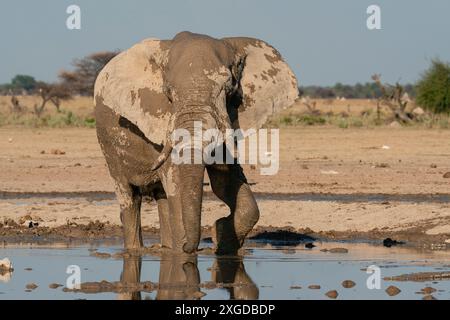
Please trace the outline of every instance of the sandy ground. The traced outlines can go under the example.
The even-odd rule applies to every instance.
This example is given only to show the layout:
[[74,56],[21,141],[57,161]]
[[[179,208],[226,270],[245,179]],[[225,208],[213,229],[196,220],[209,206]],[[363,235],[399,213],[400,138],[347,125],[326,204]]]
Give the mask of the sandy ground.
[[[276,176],[261,176],[259,168],[244,167],[247,177],[257,195],[262,193],[291,194],[319,193],[344,195],[353,194],[357,200],[361,195],[389,194],[398,196],[393,200],[381,202],[361,201],[352,202],[308,200],[273,200],[258,196],[261,213],[259,227],[291,227],[296,230],[310,229],[315,232],[344,232],[356,234],[360,232],[412,232],[439,235],[443,242],[450,238],[450,202],[402,201],[402,196],[449,194],[450,180],[443,177],[445,173],[450,172],[450,130],[424,130],[408,128],[346,129],[312,127],[280,129],[280,170]],[[113,192],[113,185],[96,139],[95,129],[44,129],[0,128],[0,192],[38,193],[47,192]],[[120,224],[117,204],[114,200],[102,201],[92,201],[82,198],[42,198],[14,199],[0,195],[0,223],[7,217],[19,222],[21,217],[29,215],[42,226],[54,227],[72,222],[82,224],[97,220],[114,224]],[[219,217],[228,214],[226,207],[214,198],[204,201],[203,225],[208,226]],[[154,204],[144,204],[143,226],[158,227],[157,213]],[[66,154],[53,154],[56,149]]]

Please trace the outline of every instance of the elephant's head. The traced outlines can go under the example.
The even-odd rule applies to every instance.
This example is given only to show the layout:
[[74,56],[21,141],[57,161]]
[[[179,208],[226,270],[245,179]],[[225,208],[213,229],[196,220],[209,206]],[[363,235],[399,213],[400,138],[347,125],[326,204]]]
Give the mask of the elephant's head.
[[149,140],[164,147],[153,168],[157,168],[169,157],[173,142],[168,138],[175,129],[182,128],[192,132],[194,121],[201,121],[203,130],[216,128],[225,133],[226,128],[240,129],[258,128],[274,113],[293,104],[298,95],[297,81],[292,71],[273,47],[260,40],[248,38],[233,38],[215,39],[208,36],[182,32],[171,41],[146,40],[115,58],[121,63],[110,63],[101,73],[96,84],[96,96],[104,99],[107,105],[139,127]]

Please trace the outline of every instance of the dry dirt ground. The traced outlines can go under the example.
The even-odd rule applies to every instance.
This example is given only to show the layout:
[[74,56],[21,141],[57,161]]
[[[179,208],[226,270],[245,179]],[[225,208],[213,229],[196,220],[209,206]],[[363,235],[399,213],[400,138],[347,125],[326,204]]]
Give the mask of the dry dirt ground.
[[[450,180],[443,177],[450,169],[450,130],[428,130],[408,128],[344,129],[321,127],[280,129],[280,170],[276,176],[260,176],[258,167],[243,166],[248,179],[257,195],[261,213],[258,227],[290,227],[295,230],[319,233],[330,236],[364,237],[392,235],[408,237],[411,233],[421,238],[429,236],[440,243],[450,242]],[[97,220],[114,225],[120,225],[118,205],[113,198],[113,185],[93,129],[33,129],[12,127],[0,129],[0,223],[9,218],[27,225],[29,220],[38,221],[40,226],[55,227],[72,223],[85,224]],[[226,207],[212,196],[204,200],[203,226],[209,226],[218,218],[228,214]],[[158,228],[158,217],[155,204],[144,204],[142,219],[144,226]],[[88,197],[91,191],[107,197],[95,199]],[[205,191],[210,191],[209,186],[205,186]],[[71,193],[65,197],[62,193]]]

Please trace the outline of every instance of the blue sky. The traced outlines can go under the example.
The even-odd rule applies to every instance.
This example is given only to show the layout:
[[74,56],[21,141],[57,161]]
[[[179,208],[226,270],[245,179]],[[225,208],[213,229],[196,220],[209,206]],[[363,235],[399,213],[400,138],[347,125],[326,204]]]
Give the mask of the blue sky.
[[[260,38],[275,46],[287,60],[303,85],[329,85],[339,82],[350,84],[369,81],[372,74],[381,73],[384,80],[391,82],[400,81],[404,83],[416,81],[422,71],[426,69],[431,59],[437,57],[450,62],[450,0],[340,0],[229,0],[225,1],[209,0],[70,0],[27,0],[1,0],[0,8],[0,83],[8,82],[16,74],[29,74],[41,80],[54,81],[60,69],[69,68],[72,60],[96,51],[124,49],[147,37],[171,38],[179,31],[187,30],[217,37],[240,35]],[[380,5],[382,12],[382,30],[369,31],[366,26],[366,8],[372,4]],[[82,30],[71,30],[66,29],[66,7],[74,3],[81,7]]]

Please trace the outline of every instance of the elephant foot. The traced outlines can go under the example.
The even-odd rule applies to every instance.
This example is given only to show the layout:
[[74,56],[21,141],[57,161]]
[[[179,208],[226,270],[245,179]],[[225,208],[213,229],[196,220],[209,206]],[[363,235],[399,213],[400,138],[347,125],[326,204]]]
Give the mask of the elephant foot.
[[237,237],[236,234],[232,219],[226,217],[221,219],[217,220],[213,226],[212,235],[212,239],[215,245],[216,249],[216,254],[221,255],[236,255],[241,246],[240,242]]

